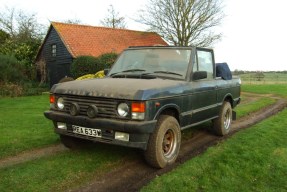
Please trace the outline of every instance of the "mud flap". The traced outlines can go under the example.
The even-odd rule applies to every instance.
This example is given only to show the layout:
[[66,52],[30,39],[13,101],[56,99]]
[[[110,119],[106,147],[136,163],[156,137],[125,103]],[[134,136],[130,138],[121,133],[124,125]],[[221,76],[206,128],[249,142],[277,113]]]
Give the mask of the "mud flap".
[[235,122],[236,118],[236,112],[234,111],[232,111],[232,120],[234,120]]

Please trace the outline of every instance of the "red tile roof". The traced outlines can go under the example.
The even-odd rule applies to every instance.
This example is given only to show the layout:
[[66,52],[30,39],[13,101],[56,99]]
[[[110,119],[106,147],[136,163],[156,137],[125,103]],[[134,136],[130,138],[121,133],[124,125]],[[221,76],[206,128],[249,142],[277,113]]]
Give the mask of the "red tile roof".
[[72,24],[68,24],[53,22],[51,24],[57,32],[69,51],[71,55],[75,58],[79,56],[85,55],[98,56],[105,53],[109,53],[113,52],[118,53],[122,52],[125,49],[130,46],[143,46],[164,45],[168,45],[157,33],[151,32],[147,32],[137,31],[122,29],[117,29],[102,27],[98,27],[83,25]]

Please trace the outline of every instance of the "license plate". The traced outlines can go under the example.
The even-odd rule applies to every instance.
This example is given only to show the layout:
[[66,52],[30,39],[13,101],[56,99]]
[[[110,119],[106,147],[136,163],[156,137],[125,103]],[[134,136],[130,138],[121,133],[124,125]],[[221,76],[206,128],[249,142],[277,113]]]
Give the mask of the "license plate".
[[99,129],[88,128],[74,125],[72,125],[73,133],[84,135],[94,137],[101,137],[101,130]]

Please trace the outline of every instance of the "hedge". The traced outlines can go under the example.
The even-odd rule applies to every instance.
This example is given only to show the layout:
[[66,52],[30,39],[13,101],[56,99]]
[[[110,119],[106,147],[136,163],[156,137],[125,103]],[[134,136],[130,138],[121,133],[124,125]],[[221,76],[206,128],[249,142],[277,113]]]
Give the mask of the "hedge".
[[117,57],[117,54],[115,53],[106,53],[108,54],[104,54],[98,57],[88,56],[80,56],[74,60],[71,66],[71,71],[72,77],[76,79],[77,78],[83,76],[87,74],[94,74],[107,68],[110,68],[111,66],[115,61]]

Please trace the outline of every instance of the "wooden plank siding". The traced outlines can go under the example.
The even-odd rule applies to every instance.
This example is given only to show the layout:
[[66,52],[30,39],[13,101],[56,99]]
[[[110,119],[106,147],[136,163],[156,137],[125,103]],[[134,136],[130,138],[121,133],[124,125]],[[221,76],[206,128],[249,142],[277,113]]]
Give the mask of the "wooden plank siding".
[[[60,80],[66,76],[71,76],[70,71],[70,66],[73,60],[72,56],[71,55],[64,44],[56,30],[52,26],[50,30],[48,33],[44,44],[42,48],[42,52],[41,54],[44,58],[45,59],[48,72],[48,76],[50,84],[50,87],[55,84],[59,82]],[[56,45],[56,56],[52,56],[52,45]]]

